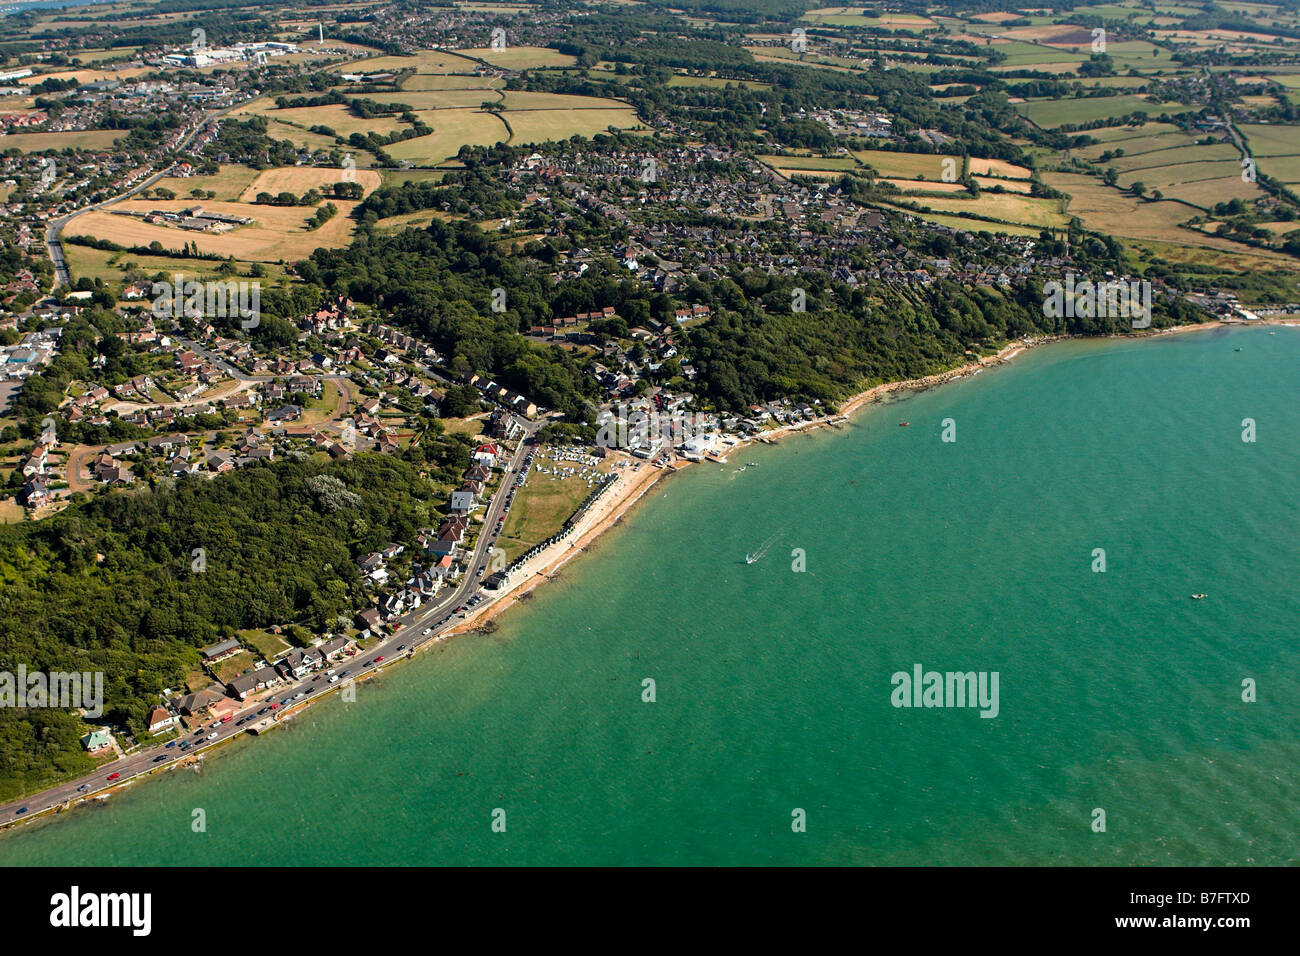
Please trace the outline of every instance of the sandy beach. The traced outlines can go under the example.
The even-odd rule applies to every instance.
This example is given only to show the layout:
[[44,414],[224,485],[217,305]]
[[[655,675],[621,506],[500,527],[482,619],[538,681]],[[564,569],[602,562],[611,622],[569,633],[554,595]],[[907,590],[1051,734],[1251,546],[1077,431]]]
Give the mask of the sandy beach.
[[[521,597],[549,579],[576,556],[584,552],[593,541],[627,514],[661,479],[693,463],[677,458],[669,468],[659,468],[643,462],[641,471],[623,470],[614,487],[579,521],[574,534],[537,555],[513,573],[503,590],[476,610],[446,635],[457,636],[475,631],[520,602]],[[1009,343],[993,355],[977,358],[967,364],[922,378],[885,383],[871,387],[846,399],[835,414],[775,428],[746,438],[726,450],[729,455],[757,441],[773,442],[788,436],[842,423],[855,413],[896,392],[932,388],[970,375],[987,368],[1005,365],[1032,348],[1076,338],[1096,338],[1092,336],[1057,335],[1029,337]],[[1213,321],[1114,335],[1109,338],[1146,338],[1243,325]],[[1282,317],[1275,319],[1262,319],[1250,325],[1300,325],[1300,319]],[[625,455],[628,462],[638,461]]]

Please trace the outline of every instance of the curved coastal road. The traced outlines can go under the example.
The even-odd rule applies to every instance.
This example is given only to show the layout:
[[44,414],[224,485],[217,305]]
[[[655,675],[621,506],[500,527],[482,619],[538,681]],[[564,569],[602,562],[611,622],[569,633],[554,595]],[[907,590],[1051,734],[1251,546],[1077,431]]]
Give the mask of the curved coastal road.
[[[250,704],[232,715],[227,723],[206,723],[201,730],[176,738],[175,746],[153,745],[100,767],[94,772],[23,799],[0,806],[0,827],[5,827],[118,786],[153,771],[166,768],[232,738],[264,720],[281,717],[294,708],[339,689],[344,684],[330,684],[323,671],[280,687],[267,699]],[[503,517],[532,438],[546,421],[527,422],[517,448],[506,466],[500,487],[488,506],[480,533],[464,576],[453,591],[437,602],[390,621],[390,634],[351,659],[336,665],[338,676],[353,678],[379,670],[426,643],[458,624],[454,609],[463,606],[480,587],[479,570],[487,566],[496,538],[496,519]],[[277,709],[258,716],[273,700],[281,703]],[[191,749],[181,752],[178,745],[187,739],[193,743]],[[241,727],[235,724],[246,717]]]

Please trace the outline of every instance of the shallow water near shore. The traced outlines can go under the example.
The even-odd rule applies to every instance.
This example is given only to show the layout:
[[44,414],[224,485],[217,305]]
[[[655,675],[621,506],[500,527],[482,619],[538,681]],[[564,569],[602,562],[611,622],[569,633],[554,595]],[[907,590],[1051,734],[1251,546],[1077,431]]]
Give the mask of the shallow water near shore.
[[[1286,864],[1300,859],[1300,599],[1300,329],[1218,329],[1139,341],[1066,342],[1035,350],[1005,367],[861,411],[850,425],[739,451],[726,466],[704,463],[657,485],[632,514],[486,635],[460,637],[357,688],[357,703],[327,700],[260,740],[242,740],[205,759],[203,772],[178,771],[78,810],[0,836],[0,864],[794,864]],[[976,708],[895,708],[891,675],[923,669],[999,673],[998,716],[984,720]],[[1258,700],[1242,702],[1244,679],[1256,681]],[[1257,441],[1242,442],[1244,418],[1255,420]],[[1095,808],[1106,811],[1106,832],[1092,832]],[[792,832],[794,811],[805,811],[807,832]],[[743,560],[772,538],[771,548],[752,566]],[[941,441],[945,418],[954,423],[956,442]],[[1094,572],[1096,548],[1105,549],[1106,572]],[[504,810],[505,832],[493,832],[494,810]]]

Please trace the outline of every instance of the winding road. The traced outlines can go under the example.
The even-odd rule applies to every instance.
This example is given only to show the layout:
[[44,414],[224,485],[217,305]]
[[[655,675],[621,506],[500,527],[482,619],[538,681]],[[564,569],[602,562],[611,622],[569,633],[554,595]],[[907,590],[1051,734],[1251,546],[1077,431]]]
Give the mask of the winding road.
[[[0,807],[0,827],[6,827],[90,798],[158,770],[189,762],[191,757],[260,725],[259,712],[269,707],[272,699],[282,702],[279,708],[260,715],[265,721],[280,720],[301,706],[342,688],[346,682],[329,683],[322,671],[311,677],[279,687],[272,696],[247,705],[224,723],[209,724],[175,740],[175,746],[153,745],[101,766],[94,772]],[[505,468],[501,483],[486,511],[485,518],[464,575],[454,590],[437,601],[389,622],[389,635],[338,667],[338,677],[355,678],[374,673],[413,653],[416,648],[436,639],[460,621],[455,612],[480,590],[479,570],[487,568],[496,538],[497,519],[504,516],[533,437],[547,421],[521,422],[525,429]],[[182,740],[191,740],[193,747],[183,752],[178,747]]]

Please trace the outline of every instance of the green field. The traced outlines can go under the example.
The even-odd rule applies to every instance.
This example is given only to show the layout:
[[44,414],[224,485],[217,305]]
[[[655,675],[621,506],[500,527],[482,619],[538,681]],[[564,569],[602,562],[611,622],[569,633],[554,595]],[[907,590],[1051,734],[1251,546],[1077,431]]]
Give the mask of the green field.
[[777,168],[822,171],[847,171],[859,168],[859,164],[851,157],[834,157],[830,158],[818,156],[784,155],[757,155],[755,159]]
[[[220,261],[197,259],[183,259],[164,256],[142,256],[124,252],[104,251],[66,241],[63,246],[68,267],[74,280],[83,277],[103,279],[116,292],[126,282],[128,272],[137,270],[148,278],[160,273],[169,278],[178,271],[188,277],[202,280],[225,278],[217,272]],[[286,276],[282,265],[263,264],[266,274],[261,281],[268,283],[285,280]],[[251,262],[237,260],[238,276],[248,276]]]
[[219,167],[218,173],[209,176],[167,177],[158,181],[152,188],[163,188],[170,189],[179,197],[185,198],[190,196],[191,190],[198,189],[216,192],[215,201],[238,201],[241,194],[256,178],[259,172],[249,167],[235,164],[227,164]]
[[1033,100],[1017,105],[1016,110],[1041,128],[1052,128],[1065,124],[1083,124],[1110,117],[1117,118],[1138,111],[1143,111],[1153,118],[1166,113],[1173,115],[1193,111],[1192,107],[1176,103],[1155,103],[1138,95],[1123,94],[1109,97],[1073,98]]
[[1263,124],[1243,124],[1238,128],[1246,139],[1249,148],[1261,171],[1288,184],[1300,184],[1300,127]]

